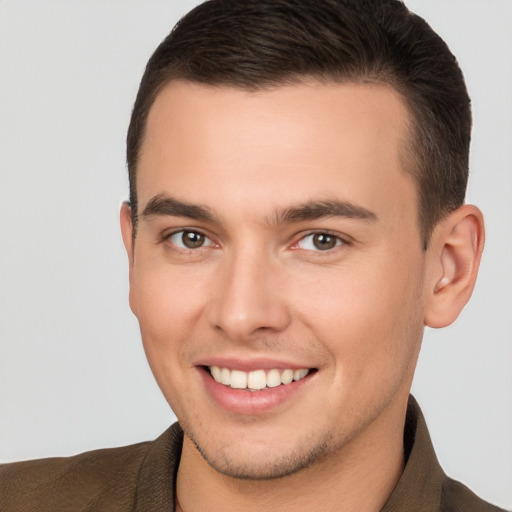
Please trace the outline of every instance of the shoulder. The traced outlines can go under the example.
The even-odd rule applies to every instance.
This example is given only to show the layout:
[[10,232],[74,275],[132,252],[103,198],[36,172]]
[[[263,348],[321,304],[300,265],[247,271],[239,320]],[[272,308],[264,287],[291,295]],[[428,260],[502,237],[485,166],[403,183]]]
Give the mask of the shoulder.
[[441,505],[440,510],[443,512],[505,512],[504,510],[489,503],[484,501],[463,484],[446,476],[443,486],[441,496]]
[[[66,458],[51,458],[0,465],[0,494],[2,498],[2,510],[20,512],[32,510],[55,512],[61,510],[74,511],[97,510],[95,503],[102,503],[101,510],[126,510],[126,506],[134,500],[137,477],[142,463],[152,444],[147,442],[119,448],[97,450]],[[109,509],[108,502],[113,506]]]
[[395,512],[409,510],[421,511],[452,512],[503,512],[503,510],[484,501],[463,484],[448,477],[440,465],[435,453],[424,417],[415,399],[410,395],[405,421],[404,436],[404,447],[406,463],[403,473],[396,487],[387,502],[382,512]]
[[151,510],[155,512],[166,511],[175,500],[174,487],[183,439],[183,432],[179,424],[175,423],[155,440],[119,448],[96,450],[71,457],[44,459],[0,465],[0,508],[2,512],[123,512],[130,510],[140,512]]

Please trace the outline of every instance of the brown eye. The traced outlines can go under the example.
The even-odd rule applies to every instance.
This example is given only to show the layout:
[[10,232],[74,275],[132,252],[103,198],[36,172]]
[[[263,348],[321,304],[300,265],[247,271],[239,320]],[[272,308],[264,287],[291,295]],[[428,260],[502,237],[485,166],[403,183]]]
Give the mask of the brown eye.
[[184,246],[188,248],[193,249],[200,247],[204,244],[205,237],[202,233],[192,232],[185,231],[182,235],[182,241]]
[[302,249],[314,251],[327,251],[333,249],[338,246],[342,245],[343,241],[339,237],[332,235],[328,233],[314,233],[304,237],[304,238],[298,242],[298,247]]
[[195,231],[183,230],[172,234],[169,238],[172,244],[182,249],[197,249],[206,246],[213,245],[209,238],[202,233]]
[[333,236],[326,234],[314,234],[313,237],[313,244],[317,249],[322,250],[326,250],[331,249],[335,247],[337,243],[337,238]]

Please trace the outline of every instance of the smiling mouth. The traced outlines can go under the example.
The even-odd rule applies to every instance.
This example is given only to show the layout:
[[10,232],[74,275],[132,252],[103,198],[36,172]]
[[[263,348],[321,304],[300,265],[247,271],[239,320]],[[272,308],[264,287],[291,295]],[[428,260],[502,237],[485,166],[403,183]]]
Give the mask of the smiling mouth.
[[233,389],[237,389],[251,391],[259,391],[270,388],[275,388],[279,386],[285,386],[302,379],[317,369],[312,368],[292,369],[273,369],[265,370],[261,369],[248,372],[215,366],[206,366],[205,368],[210,374],[215,381]]

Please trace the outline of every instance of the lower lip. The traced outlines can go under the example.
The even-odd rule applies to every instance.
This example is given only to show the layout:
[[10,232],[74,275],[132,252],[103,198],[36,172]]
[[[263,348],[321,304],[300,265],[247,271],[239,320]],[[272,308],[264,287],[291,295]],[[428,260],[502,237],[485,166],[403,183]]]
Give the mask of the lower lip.
[[199,370],[207,390],[216,403],[224,409],[228,411],[246,415],[255,415],[267,412],[290,401],[302,392],[304,387],[314,374],[310,373],[305,377],[299,380],[286,385],[282,385],[272,388],[268,388],[258,391],[254,391],[235,389],[216,382],[206,370],[200,368]]

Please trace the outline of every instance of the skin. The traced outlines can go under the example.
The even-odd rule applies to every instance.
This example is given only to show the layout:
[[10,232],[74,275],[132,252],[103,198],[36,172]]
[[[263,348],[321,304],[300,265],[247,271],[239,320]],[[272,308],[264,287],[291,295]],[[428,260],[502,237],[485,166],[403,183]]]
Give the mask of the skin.
[[[139,225],[134,240],[128,205],[121,209],[121,224],[130,264],[130,306],[139,320],[145,351],[156,379],[186,433],[178,475],[178,499],[183,510],[312,510],[321,502],[323,511],[336,510],[381,510],[403,471],[402,433],[406,406],[425,324],[438,328],[453,322],[471,294],[483,245],[483,220],[477,208],[467,205],[452,213],[435,229],[427,252],[421,249],[416,184],[403,167],[410,115],[398,93],[386,85],[301,83],[253,93],[229,87],[212,87],[175,81],[163,88],[151,109],[138,168]],[[215,400],[205,384],[204,362],[215,358],[237,365],[277,364],[315,369],[287,399],[254,414],[228,410]],[[205,244],[192,250],[181,245],[183,229],[204,235]],[[335,242],[333,247],[321,251],[313,244],[313,233],[329,234]],[[322,210],[322,217],[305,213],[304,204]],[[332,204],[342,201],[344,209],[335,209]]]

